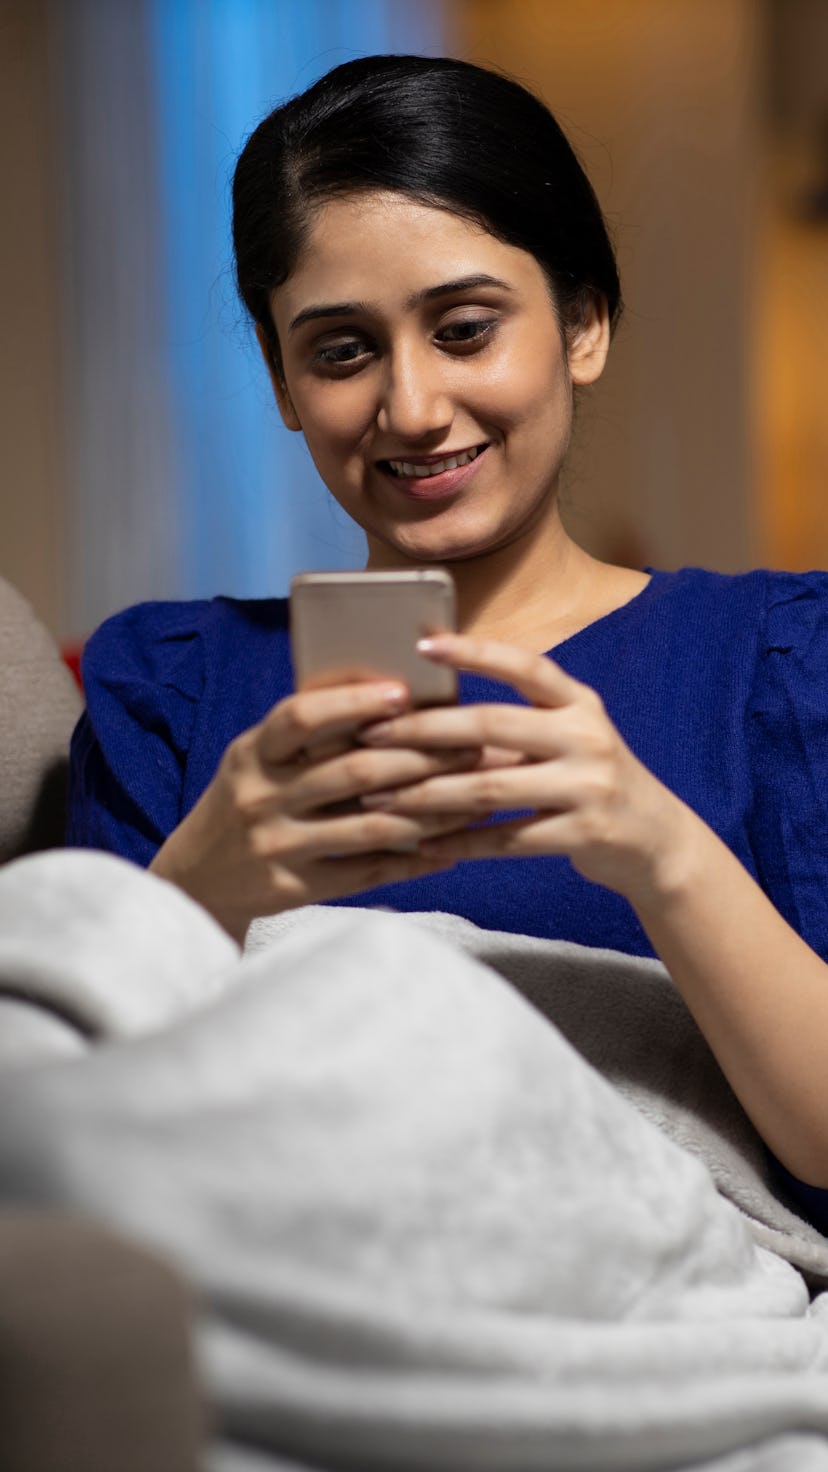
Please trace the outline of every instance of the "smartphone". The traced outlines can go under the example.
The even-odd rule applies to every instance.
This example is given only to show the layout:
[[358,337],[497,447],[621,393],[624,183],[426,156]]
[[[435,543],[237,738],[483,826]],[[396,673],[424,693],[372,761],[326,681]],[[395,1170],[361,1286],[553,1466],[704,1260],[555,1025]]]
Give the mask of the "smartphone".
[[438,632],[456,629],[455,587],[449,572],[437,569],[407,571],[304,573],[293,578],[290,592],[291,644],[298,689],[380,678],[400,679],[407,685],[413,705],[419,707],[454,703],[458,691],[455,671],[435,664],[417,652],[417,640]]

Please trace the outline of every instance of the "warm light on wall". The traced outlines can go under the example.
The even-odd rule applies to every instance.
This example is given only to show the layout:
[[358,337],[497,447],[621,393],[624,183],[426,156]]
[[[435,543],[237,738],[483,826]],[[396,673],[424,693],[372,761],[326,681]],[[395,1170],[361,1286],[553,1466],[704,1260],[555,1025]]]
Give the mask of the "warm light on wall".
[[585,405],[564,508],[572,534],[600,556],[670,566],[698,562],[727,572],[751,564],[755,546],[752,453],[747,421],[749,305],[745,287],[753,245],[752,211],[759,145],[761,9],[750,0],[669,0],[626,0],[623,5],[600,0],[460,0],[450,8],[458,44],[470,59],[501,66],[543,95],[581,155],[616,235],[627,308],[605,378]]
[[756,276],[753,403],[759,472],[757,484],[762,560],[794,570],[828,566],[828,139],[828,6],[803,0],[787,0],[772,7],[775,26],[769,50],[771,80],[759,270]]

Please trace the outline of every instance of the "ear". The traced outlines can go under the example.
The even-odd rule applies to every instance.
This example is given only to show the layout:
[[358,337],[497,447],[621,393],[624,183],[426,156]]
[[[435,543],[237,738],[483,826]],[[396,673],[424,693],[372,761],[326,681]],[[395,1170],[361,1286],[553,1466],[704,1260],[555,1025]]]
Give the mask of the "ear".
[[255,329],[257,339],[271,382],[281,417],[286,427],[292,431],[301,432],[302,427],[289,394],[285,380],[279,367],[275,364],[271,345],[262,327],[257,322]]
[[604,369],[610,344],[610,328],[607,301],[601,294],[591,294],[582,301],[578,321],[567,327],[567,357],[570,376],[572,383],[579,386],[586,386],[597,381]]

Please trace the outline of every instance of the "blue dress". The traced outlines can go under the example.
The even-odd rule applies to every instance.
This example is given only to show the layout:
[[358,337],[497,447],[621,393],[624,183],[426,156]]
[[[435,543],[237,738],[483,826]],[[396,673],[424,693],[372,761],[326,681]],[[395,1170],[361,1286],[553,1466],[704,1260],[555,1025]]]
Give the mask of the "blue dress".
[[[758,571],[733,577],[689,569],[655,573],[638,596],[556,647],[552,656],[569,674],[596,689],[624,740],[647,767],[701,816],[733,851],[791,925],[819,955],[828,961],[828,573],[789,574]],[[89,641],[82,661],[87,707],[73,738],[68,842],[108,850],[146,865],[212,779],[228,741],[260,719],[293,688],[285,600],[216,600],[138,605],[108,620]],[[583,879],[563,857],[478,860],[442,873],[364,893],[342,903],[386,906],[401,911],[443,910],[459,914],[485,927],[650,955],[654,953],[631,907],[616,893]],[[462,701],[516,700],[513,691],[479,676],[461,676]],[[801,1206],[828,1231],[828,1192],[810,1193]]]

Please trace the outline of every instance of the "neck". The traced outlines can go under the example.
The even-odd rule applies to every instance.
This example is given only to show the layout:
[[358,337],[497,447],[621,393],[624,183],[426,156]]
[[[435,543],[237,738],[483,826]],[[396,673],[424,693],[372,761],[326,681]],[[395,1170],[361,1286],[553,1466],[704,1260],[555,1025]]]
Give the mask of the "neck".
[[559,523],[558,536],[544,539],[542,546],[532,537],[525,544],[513,543],[482,558],[456,563],[450,567],[458,590],[458,618],[460,629],[477,637],[492,638],[541,651],[549,648],[574,629],[596,563],[571,540]]
[[[474,557],[439,562],[452,573],[457,590],[459,630],[481,638],[495,639],[540,652],[554,646],[638,590],[615,589],[615,574],[638,576],[596,561],[572,541],[555,512],[541,528],[535,525],[515,540]],[[369,568],[412,566],[411,561],[374,542],[370,547]]]

